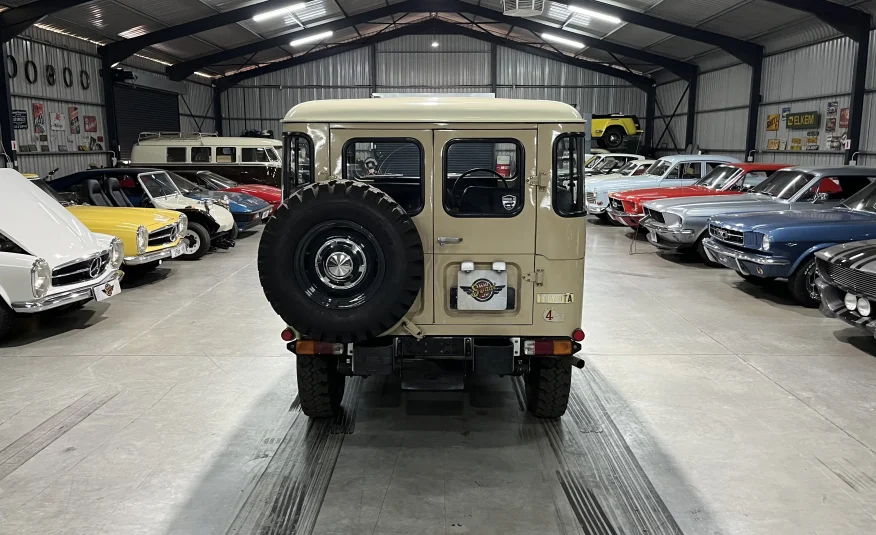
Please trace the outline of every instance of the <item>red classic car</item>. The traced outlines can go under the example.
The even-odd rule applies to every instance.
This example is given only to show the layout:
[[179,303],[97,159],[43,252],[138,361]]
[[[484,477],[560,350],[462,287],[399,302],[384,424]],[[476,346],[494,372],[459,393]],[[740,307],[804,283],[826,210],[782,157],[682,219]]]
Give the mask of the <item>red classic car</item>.
[[643,204],[649,201],[668,198],[741,194],[757,185],[774,172],[793,165],[788,164],[754,163],[730,163],[715,167],[710,173],[691,186],[665,187],[635,190],[611,193],[608,214],[613,220],[626,226],[635,227],[644,216]]
[[230,179],[212,172],[208,171],[183,170],[174,172],[186,178],[209,190],[244,193],[263,200],[272,206],[272,213],[276,211],[279,206],[282,202],[282,194],[279,188],[271,186],[256,184],[240,184]]

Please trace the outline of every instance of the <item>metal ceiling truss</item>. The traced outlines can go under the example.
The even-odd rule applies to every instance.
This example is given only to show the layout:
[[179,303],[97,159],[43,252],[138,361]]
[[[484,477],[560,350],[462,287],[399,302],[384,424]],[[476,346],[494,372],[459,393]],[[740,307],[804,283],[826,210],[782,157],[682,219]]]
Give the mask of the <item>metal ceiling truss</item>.
[[91,0],[40,0],[0,12],[0,43],[5,43],[45,17],[53,13],[85,3]]
[[403,25],[397,29],[381,32],[338,45],[275,62],[220,78],[216,81],[216,87],[221,91],[231,88],[244,80],[337,55],[406,35],[457,35],[470,37],[482,41],[546,58],[621,79],[646,92],[653,88],[654,83],[651,78],[596,62],[588,61],[507,39],[488,32],[475,30],[461,25],[434,19]]
[[850,149],[846,151],[845,160],[846,164],[855,159],[860,147],[864,114],[864,99],[866,87],[867,66],[869,59],[869,37],[871,21],[871,16],[866,12],[824,0],[768,0],[769,2],[800,11],[810,13],[839,31],[857,43],[857,51],[852,86],[849,129]]
[[525,29],[534,33],[547,32],[580,42],[587,46],[631,58],[637,59],[666,69],[683,78],[689,78],[697,74],[698,69],[696,65],[638,49],[569,31],[560,29],[529,19],[507,16],[495,10],[464,2],[449,0],[405,0],[405,1],[311,27],[304,30],[283,34],[264,40],[200,57],[168,67],[167,73],[171,79],[176,81],[183,80],[198,70],[243,56],[273,48],[287,45],[292,37],[303,37],[326,31],[337,31],[401,13],[440,12],[462,12],[485,18],[493,21]]

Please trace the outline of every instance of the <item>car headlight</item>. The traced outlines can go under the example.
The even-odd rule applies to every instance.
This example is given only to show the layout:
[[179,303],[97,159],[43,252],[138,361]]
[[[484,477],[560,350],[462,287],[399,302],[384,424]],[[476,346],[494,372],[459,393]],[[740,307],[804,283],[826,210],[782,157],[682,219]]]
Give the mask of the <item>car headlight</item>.
[[124,258],[124,249],[123,242],[117,238],[113,238],[110,248],[110,262],[114,270],[120,268],[123,262]]
[[148,246],[149,234],[146,228],[140,225],[137,230],[137,248],[138,254],[144,254]]
[[868,300],[864,298],[860,298],[857,302],[857,307],[858,311],[861,316],[866,317],[871,314],[871,306]]
[[41,258],[34,261],[31,272],[33,295],[37,298],[41,298],[46,295],[50,287],[52,271],[48,263]]
[[179,228],[178,235],[182,235],[187,231],[188,227],[188,217],[184,214],[180,214],[179,223],[178,222]]
[[771,243],[768,235],[764,235],[762,239],[761,246],[762,250],[765,251],[769,251],[770,249]]
[[853,311],[857,308],[858,298],[854,295],[850,293],[847,293],[844,298],[844,304],[848,311]]

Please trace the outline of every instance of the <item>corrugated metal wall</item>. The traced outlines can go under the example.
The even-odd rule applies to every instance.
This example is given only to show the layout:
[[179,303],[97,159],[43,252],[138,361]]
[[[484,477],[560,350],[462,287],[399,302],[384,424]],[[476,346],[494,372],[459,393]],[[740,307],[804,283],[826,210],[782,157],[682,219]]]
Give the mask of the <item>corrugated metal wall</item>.
[[[280,120],[293,105],[309,100],[341,98],[369,98],[371,91],[371,50],[363,49],[254,78],[223,93],[223,112],[226,135],[236,134],[245,129],[278,129]],[[377,44],[375,52],[376,91],[386,93],[490,93],[493,85],[490,74],[491,45],[471,37],[439,36],[407,36]],[[621,80],[529,54],[498,46],[496,96],[503,98],[548,99],[576,105],[581,112],[600,113],[623,112],[645,116],[645,93]],[[434,39],[440,43],[437,49],[430,46]]]

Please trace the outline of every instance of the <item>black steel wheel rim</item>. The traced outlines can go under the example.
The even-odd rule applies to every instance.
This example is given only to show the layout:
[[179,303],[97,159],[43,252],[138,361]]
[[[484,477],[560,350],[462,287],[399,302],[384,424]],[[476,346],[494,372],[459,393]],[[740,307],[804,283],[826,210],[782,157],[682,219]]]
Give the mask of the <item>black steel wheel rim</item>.
[[351,309],[362,305],[372,298],[380,287],[385,275],[385,260],[382,250],[373,234],[359,224],[344,220],[332,220],[319,224],[307,232],[299,242],[294,253],[294,270],[296,279],[306,295],[320,306],[331,309]]
[[621,140],[621,138],[620,134],[616,133],[613,133],[609,134],[609,143],[612,145],[616,145],[620,144]]

